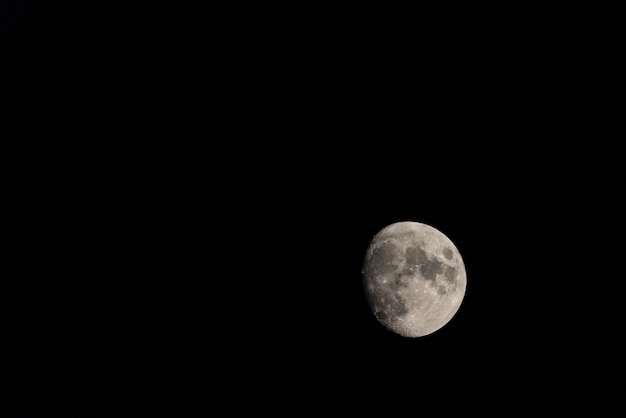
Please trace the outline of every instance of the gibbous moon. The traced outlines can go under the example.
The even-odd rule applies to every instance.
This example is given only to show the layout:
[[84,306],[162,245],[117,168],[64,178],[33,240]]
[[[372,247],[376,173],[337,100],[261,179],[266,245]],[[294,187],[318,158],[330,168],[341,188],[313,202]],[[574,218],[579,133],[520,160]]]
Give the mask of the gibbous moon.
[[392,331],[407,337],[418,337],[430,334],[440,329],[450,321],[459,309],[465,294],[467,281],[464,263],[458,250],[449,238],[437,229],[422,223],[405,221],[392,224],[384,228],[375,235],[368,248],[363,266],[363,274],[365,290],[369,305],[378,321]]

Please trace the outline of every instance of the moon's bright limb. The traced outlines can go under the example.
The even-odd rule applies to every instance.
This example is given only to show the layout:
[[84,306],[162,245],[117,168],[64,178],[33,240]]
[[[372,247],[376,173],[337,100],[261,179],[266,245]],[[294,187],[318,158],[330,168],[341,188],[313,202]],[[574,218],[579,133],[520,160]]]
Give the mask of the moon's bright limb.
[[457,312],[464,298],[467,282],[465,266],[459,251],[448,237],[433,227],[422,223],[406,221],[392,224],[384,228],[375,235],[368,248],[363,266],[364,285],[369,304],[376,318],[389,329],[401,335],[409,337],[419,337],[433,333],[448,323]]

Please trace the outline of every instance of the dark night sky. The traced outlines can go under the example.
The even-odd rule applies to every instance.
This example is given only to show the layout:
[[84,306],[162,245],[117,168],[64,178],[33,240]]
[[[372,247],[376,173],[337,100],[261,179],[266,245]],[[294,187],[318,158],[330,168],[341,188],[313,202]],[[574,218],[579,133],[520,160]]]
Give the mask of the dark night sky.
[[[623,330],[623,272],[619,271],[622,251],[623,177],[623,59],[619,53],[617,12],[590,2],[569,2],[564,5],[474,6],[395,6],[364,2],[337,2],[275,6],[242,4],[227,7],[119,6],[112,2],[69,2],[62,6],[33,1],[4,39],[0,49],[3,80],[0,165],[3,172],[3,220],[2,341],[9,354],[2,356],[2,376],[12,388],[5,416],[31,416],[41,408],[86,416],[128,416],[189,408],[202,413],[227,400],[237,412],[340,411],[349,413],[405,411],[484,412],[501,402],[509,409],[575,411],[585,406],[612,406],[616,391],[608,381],[623,370],[619,332]],[[417,220],[439,228],[457,244],[467,267],[469,289],[455,319],[437,333],[422,339],[404,339],[383,329],[368,311],[360,285],[361,263],[370,238],[385,225],[400,220]]]

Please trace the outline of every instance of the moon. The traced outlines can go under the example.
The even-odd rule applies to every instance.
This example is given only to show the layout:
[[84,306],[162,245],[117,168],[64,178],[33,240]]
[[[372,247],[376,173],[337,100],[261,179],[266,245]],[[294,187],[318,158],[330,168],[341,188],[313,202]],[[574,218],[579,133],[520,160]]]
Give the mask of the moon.
[[446,325],[458,311],[465,295],[467,280],[464,262],[457,248],[447,236],[432,226],[417,222],[403,221],[386,226],[373,237],[367,250],[362,269],[364,286],[369,306],[378,321],[391,331],[406,337],[421,337],[431,334]]

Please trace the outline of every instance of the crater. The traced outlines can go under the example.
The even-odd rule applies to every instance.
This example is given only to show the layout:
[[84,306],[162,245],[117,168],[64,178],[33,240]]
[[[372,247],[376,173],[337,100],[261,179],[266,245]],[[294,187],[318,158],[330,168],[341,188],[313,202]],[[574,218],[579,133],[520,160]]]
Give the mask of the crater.
[[446,295],[448,292],[448,291],[445,286],[440,286],[442,285],[438,286],[437,286],[436,290],[439,295],[442,296]]
[[370,302],[377,317],[382,320],[399,317],[408,314],[408,309],[403,300],[400,296],[393,292],[386,291],[379,288],[378,290],[370,294]]
[[451,260],[453,257],[453,253],[451,249],[446,247],[446,248],[443,249],[443,254],[446,259]]

